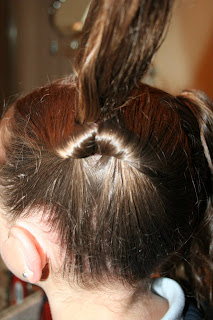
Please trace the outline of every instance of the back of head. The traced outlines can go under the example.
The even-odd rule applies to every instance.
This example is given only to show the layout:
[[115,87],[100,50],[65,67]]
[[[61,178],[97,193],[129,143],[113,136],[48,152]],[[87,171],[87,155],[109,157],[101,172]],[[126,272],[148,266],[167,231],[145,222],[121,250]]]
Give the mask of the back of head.
[[[207,296],[209,287],[202,283],[202,277],[211,266],[209,252],[211,245],[210,223],[212,212],[212,136],[212,105],[206,97],[198,92],[184,92],[178,98],[139,82],[161,41],[172,3],[168,0],[161,1],[117,0],[94,0],[91,5],[85,27],[85,31],[76,66],[76,75],[45,86],[18,100],[13,106],[13,116],[10,122],[10,141],[4,144],[6,152],[5,163],[1,171],[1,183],[4,187],[2,198],[11,220],[31,214],[39,210],[57,232],[62,250],[66,255],[64,266],[66,276],[74,277],[80,285],[90,286],[92,282],[98,283],[106,279],[115,279],[135,285],[149,278],[158,271],[177,278],[176,267],[182,265],[189,280],[200,295]],[[212,271],[207,275],[212,277]]]

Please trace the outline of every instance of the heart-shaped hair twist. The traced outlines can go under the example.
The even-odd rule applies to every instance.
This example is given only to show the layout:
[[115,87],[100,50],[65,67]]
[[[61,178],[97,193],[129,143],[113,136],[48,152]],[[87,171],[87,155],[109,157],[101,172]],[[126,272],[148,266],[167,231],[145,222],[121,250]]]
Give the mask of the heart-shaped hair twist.
[[117,121],[113,118],[99,123],[95,123],[88,125],[75,125],[73,134],[68,142],[61,148],[57,150],[58,155],[63,158],[68,158],[79,159],[88,157],[92,155],[99,155],[111,157],[114,157],[120,160],[129,161],[133,162],[137,158],[135,155],[136,149],[136,138],[133,133],[129,132],[120,125],[118,125]]

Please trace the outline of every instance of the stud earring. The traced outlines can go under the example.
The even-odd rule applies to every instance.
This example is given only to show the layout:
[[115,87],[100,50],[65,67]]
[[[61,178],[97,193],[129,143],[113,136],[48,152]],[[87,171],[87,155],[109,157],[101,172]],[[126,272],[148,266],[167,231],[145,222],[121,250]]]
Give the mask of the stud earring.
[[28,277],[26,272],[23,272],[22,275],[25,279],[26,278]]

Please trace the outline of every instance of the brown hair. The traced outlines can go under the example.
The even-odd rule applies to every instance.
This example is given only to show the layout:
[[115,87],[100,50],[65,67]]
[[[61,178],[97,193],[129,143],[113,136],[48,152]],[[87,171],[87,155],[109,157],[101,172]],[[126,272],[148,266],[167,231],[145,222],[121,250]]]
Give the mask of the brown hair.
[[212,267],[212,184],[213,120],[212,105],[204,95],[198,92],[183,92],[178,98],[139,82],[159,45],[170,13],[172,1],[106,0],[95,1],[91,5],[77,62],[75,76],[54,82],[29,94],[15,103],[10,143],[6,145],[6,161],[0,172],[1,183],[4,187],[2,197],[11,220],[29,214],[33,208],[41,208],[53,228],[57,229],[62,248],[67,252],[64,265],[67,276],[72,269],[80,284],[89,285],[91,279],[96,283],[104,277],[115,278],[134,285],[149,278],[157,271],[177,279],[180,265],[183,269],[192,289],[200,296],[211,299]]

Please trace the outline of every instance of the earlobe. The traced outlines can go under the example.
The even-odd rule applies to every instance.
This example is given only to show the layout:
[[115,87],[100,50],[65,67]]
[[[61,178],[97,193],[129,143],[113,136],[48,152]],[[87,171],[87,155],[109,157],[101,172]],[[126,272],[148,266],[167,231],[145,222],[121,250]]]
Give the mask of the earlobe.
[[46,264],[46,256],[35,237],[26,229],[18,226],[16,226],[11,228],[9,236],[2,249],[2,255],[3,259],[8,267],[15,275],[23,280],[27,280],[31,283],[36,283],[41,280],[42,275],[42,271]]

